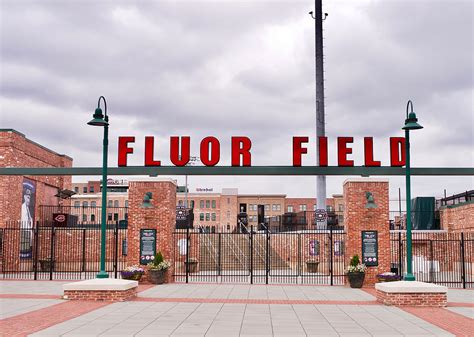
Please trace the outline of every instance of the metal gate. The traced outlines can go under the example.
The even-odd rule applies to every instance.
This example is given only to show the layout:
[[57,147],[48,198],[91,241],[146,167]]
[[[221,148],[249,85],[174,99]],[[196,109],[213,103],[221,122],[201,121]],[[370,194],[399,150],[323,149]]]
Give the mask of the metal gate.
[[174,275],[177,282],[249,283],[254,284],[315,284],[338,285],[344,284],[344,245],[346,234],[340,230],[320,230],[273,233],[269,231],[256,231],[252,228],[246,233],[207,233],[196,230],[179,230],[174,233],[174,252],[175,268]]

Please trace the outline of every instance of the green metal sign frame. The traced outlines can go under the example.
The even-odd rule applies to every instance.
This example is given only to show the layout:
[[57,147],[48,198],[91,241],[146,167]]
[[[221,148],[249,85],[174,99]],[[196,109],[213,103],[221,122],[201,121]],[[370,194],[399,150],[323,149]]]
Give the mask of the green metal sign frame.
[[[405,176],[405,168],[401,167],[367,167],[363,166],[345,167],[338,167],[332,166],[328,167],[310,166],[299,167],[287,166],[261,166],[243,167],[221,166],[208,167],[204,166],[195,167],[191,166],[178,167],[174,166],[144,167],[142,166],[131,166],[127,167],[114,167],[108,168],[108,174],[117,176],[124,175],[130,176],[135,175],[159,176],[178,175],[199,175],[216,176],[231,175],[254,176],[314,176],[318,175],[337,176]],[[46,176],[50,175],[57,176],[97,176],[102,175],[102,167],[87,167],[53,168],[49,167],[41,168],[30,168],[26,167],[18,168],[8,167],[6,168],[0,168],[0,175],[15,176]],[[466,167],[444,168],[420,167],[416,168],[411,168],[411,175],[416,176],[474,176],[474,168]]]

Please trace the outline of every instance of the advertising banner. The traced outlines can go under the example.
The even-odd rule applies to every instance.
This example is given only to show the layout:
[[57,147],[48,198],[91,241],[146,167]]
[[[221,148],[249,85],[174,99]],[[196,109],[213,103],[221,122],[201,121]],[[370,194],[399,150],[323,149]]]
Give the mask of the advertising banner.
[[27,259],[32,258],[33,231],[35,220],[36,187],[35,181],[24,178],[22,185],[22,194],[21,217],[21,221],[20,226],[21,230],[20,241],[20,259]]

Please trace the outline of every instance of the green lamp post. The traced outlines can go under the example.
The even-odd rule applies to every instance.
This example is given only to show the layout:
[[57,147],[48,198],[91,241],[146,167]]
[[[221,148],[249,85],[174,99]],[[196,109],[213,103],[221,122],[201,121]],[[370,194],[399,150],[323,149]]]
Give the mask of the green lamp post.
[[[409,131],[412,130],[422,129],[423,127],[417,123],[418,119],[417,120],[416,115],[413,111],[413,105],[410,99],[407,104],[405,126],[401,129],[405,130],[405,142],[406,164],[406,215],[407,219],[406,232],[406,238],[407,270],[404,276],[404,281],[414,281],[415,277],[412,271],[412,234],[411,211],[411,195],[410,172],[410,152]],[[408,111],[409,107],[411,107],[410,114]]]
[[[106,97],[100,96],[98,101],[98,105],[93,115],[93,119],[86,124],[94,126],[104,126],[103,147],[103,158],[102,181],[102,197],[101,220],[101,243],[100,266],[100,272],[95,276],[98,278],[108,278],[109,276],[105,269],[106,245],[106,223],[107,219],[106,217],[107,213],[106,209],[107,203],[107,168],[108,146],[108,128],[109,126],[107,112],[107,106],[105,98]],[[102,98],[104,104],[105,112],[105,116],[104,116],[100,107],[100,102]]]

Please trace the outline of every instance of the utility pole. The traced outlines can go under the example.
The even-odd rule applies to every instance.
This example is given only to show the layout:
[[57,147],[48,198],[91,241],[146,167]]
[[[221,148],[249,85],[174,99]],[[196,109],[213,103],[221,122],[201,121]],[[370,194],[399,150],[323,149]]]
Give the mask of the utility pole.
[[[315,22],[315,71],[316,93],[316,165],[320,166],[319,157],[319,137],[325,137],[325,114],[324,91],[323,55],[323,46],[322,23],[326,19],[327,13],[325,13],[323,18],[322,7],[322,0],[315,0],[315,8],[314,17],[312,11],[310,13]],[[317,176],[317,209],[326,211],[326,176],[322,175]],[[327,225],[327,220],[318,222],[318,229],[326,229]]]

